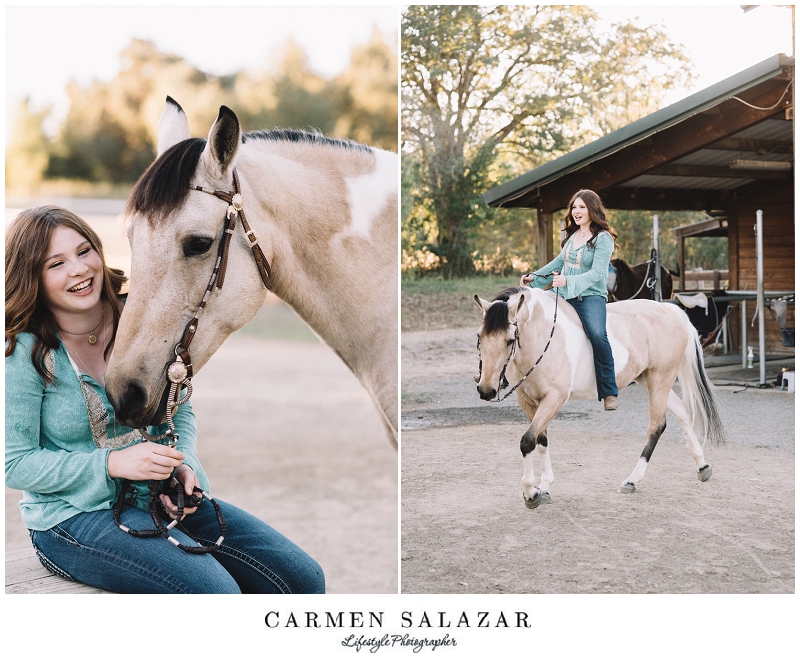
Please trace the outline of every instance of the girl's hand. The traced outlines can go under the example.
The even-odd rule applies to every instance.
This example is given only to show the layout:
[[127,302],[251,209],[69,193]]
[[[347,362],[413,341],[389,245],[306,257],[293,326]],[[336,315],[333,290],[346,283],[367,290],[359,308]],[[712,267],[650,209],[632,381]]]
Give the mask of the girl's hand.
[[553,280],[553,286],[557,288],[565,287],[567,285],[567,281],[566,277],[562,274],[557,274],[559,275],[554,275]]
[[[194,491],[194,487],[200,487],[199,482],[193,470],[187,465],[182,465],[175,469],[173,476],[183,486],[187,499]],[[167,495],[161,494],[160,499],[165,509],[172,519],[178,519],[178,508]],[[183,517],[196,511],[197,507],[190,508],[185,506]]]
[[521,277],[520,282],[520,286],[525,286],[534,279],[534,275],[532,274],[526,274]]
[[182,465],[184,454],[172,448],[152,442],[145,441],[118,451],[111,451],[108,456],[107,470],[110,477],[134,480],[164,480],[172,473],[173,469]]

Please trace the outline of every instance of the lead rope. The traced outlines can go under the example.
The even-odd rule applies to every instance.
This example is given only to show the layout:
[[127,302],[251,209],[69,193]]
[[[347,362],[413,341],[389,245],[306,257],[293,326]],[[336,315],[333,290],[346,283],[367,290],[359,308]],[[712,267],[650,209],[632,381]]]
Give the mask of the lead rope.
[[[221,545],[227,530],[226,520],[218,503],[206,492],[196,486],[187,501],[183,486],[174,476],[169,476],[169,484],[164,491],[177,507],[177,517],[164,527],[159,509],[159,481],[154,480],[149,483],[150,496],[148,504],[148,508],[156,528],[145,530],[131,529],[121,523],[121,513],[125,500],[125,496],[131,486],[129,478],[123,481],[119,495],[112,509],[112,516],[118,528],[135,537],[144,538],[163,537],[180,549],[193,554],[204,554],[217,550]],[[182,544],[168,533],[181,521],[187,502],[189,507],[196,507],[202,504],[204,498],[214,507],[221,534],[213,545],[207,546],[190,546]],[[159,443],[166,438],[165,445],[174,448],[179,440],[179,434],[175,432],[173,417],[175,408],[189,400],[192,392],[191,380],[188,376],[189,372],[176,346],[176,358],[168,368],[167,373],[170,383],[167,411],[168,430],[162,435],[152,436],[143,429],[139,430],[145,441]],[[181,385],[186,385],[187,392],[184,397],[180,398]]]
[[[637,291],[632,295],[627,298],[619,298],[615,296],[616,301],[626,301],[635,299],[646,285],[651,292],[652,297],[652,291],[655,287],[656,277],[648,278],[651,265],[655,263],[655,249],[651,249],[651,257],[647,262],[647,268],[642,283]],[[618,278],[615,284],[615,290],[611,292],[614,294],[619,283]]]

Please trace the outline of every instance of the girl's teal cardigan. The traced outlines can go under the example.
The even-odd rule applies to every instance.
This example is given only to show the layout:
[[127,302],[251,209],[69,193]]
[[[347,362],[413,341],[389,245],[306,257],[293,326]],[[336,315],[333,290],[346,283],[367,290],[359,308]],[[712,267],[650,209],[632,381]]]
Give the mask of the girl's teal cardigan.
[[[607,290],[606,285],[610,260],[614,247],[613,237],[608,232],[600,232],[597,237],[595,247],[585,244],[576,249],[572,249],[572,236],[568,239],[559,255],[552,261],[533,274],[548,274],[558,269],[567,279],[567,286],[558,289],[559,294],[567,300],[583,295],[599,295],[607,300]],[[551,282],[552,278],[535,277],[529,285],[534,288],[543,288]]]
[[[111,508],[120,491],[122,480],[109,477],[107,470],[108,453],[141,441],[141,436],[129,427],[118,425],[104,389],[89,375],[80,376],[86,386],[82,389],[75,368],[62,344],[45,358],[47,367],[55,376],[48,386],[34,368],[31,357],[34,336],[21,332],[14,351],[5,361],[5,462],[6,486],[24,491],[20,506],[24,523],[31,530],[45,530],[79,513]],[[177,447],[185,456],[184,462],[195,471],[202,489],[208,491],[208,480],[196,454],[196,424],[194,414],[188,401],[179,407],[173,419],[179,438]],[[146,510],[149,499],[148,482],[133,482],[136,489],[135,505]],[[150,434],[163,433],[167,425],[147,429]]]

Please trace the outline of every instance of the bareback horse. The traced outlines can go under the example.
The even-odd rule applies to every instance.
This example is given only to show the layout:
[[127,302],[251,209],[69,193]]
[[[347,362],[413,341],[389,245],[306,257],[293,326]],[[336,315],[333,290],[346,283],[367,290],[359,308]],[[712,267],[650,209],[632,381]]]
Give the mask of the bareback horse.
[[[282,129],[243,133],[235,113],[223,105],[206,139],[191,138],[186,113],[169,96],[158,126],[158,157],[138,181],[127,204],[128,234],[132,252],[131,285],[106,376],[108,394],[121,422],[136,428],[164,420],[169,396],[167,365],[176,359],[179,344],[191,341],[191,366],[196,374],[230,334],[244,325],[261,307],[268,288],[288,304],[337,353],[371,395],[393,445],[397,446],[397,407],[398,155],[353,142],[298,130]],[[219,267],[224,238],[229,246]]]
[[[531,423],[520,442],[523,459],[523,497],[528,509],[550,501],[550,486],[554,479],[549,452],[547,427],[568,399],[596,399],[597,393],[592,349],[577,314],[569,304],[560,299],[557,308],[555,294],[538,289],[513,287],[500,294],[491,303],[474,296],[483,313],[483,321],[478,333],[478,344],[481,366],[477,390],[483,400],[498,399],[505,375],[511,383],[519,383],[516,389],[517,400]],[[646,300],[635,300],[608,305],[607,321],[608,335],[614,358],[617,385],[621,389],[633,382],[647,388],[649,399],[649,420],[646,444],[633,471],[618,489],[622,493],[633,493],[644,475],[655,446],[666,427],[666,411],[670,411],[682,427],[695,463],[699,480],[706,481],[711,475],[711,468],[705,460],[699,437],[711,439],[714,444],[725,440],[715,392],[706,375],[696,332],[683,312],[673,305]],[[538,447],[541,468],[540,483],[536,485],[533,464],[533,450]],[[682,398],[672,389],[677,376]]]

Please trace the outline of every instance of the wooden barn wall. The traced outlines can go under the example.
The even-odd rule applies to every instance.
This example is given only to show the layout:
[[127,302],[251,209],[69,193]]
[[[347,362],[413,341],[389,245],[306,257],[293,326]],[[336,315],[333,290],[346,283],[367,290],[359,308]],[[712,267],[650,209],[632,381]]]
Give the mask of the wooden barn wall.
[[[790,188],[779,194],[771,194],[768,199],[755,198],[741,203],[735,208],[728,209],[729,229],[729,247],[730,289],[752,291],[757,290],[755,225],[757,210],[763,210],[764,286],[766,291],[795,291],[795,253],[794,191]],[[783,347],[779,328],[767,309],[765,325],[766,348],[768,353],[793,354],[795,348]],[[731,330],[735,350],[741,350],[739,340],[741,319],[738,308],[731,318]],[[748,328],[748,344],[753,345],[756,352],[758,344],[758,322]],[[793,329],[795,325],[795,306],[789,306],[787,328]],[[755,301],[748,301],[747,311],[750,321],[755,313]]]

